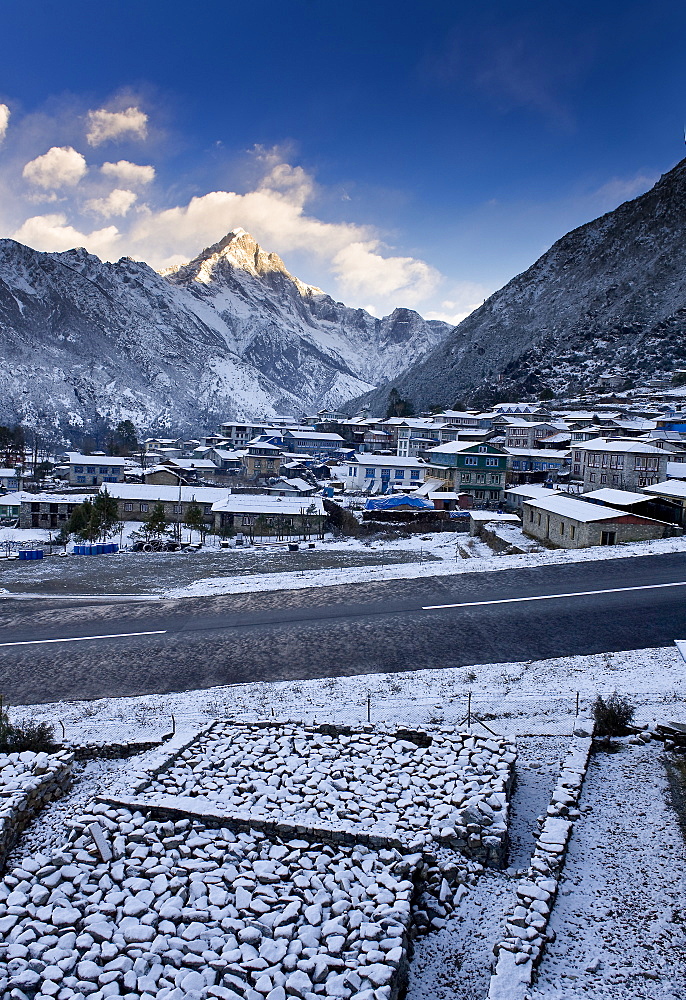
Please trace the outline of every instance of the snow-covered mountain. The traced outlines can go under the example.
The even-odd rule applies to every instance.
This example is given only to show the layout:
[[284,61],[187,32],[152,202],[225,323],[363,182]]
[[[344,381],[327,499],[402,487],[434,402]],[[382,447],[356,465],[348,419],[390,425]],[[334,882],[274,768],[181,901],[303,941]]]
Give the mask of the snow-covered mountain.
[[564,236],[523,274],[518,275],[464,320],[426,356],[363,400],[375,412],[381,411],[393,386],[418,408],[462,402],[534,396],[546,389],[561,395],[600,387],[599,377],[614,374],[630,382],[655,374],[668,375],[686,362],[686,166],[686,159],[662,177],[650,191]]
[[323,407],[336,407],[402,370],[409,356],[425,354],[451,330],[447,324],[425,320],[412,310],[398,309],[382,320],[334,301],[330,296],[290,275],[278,255],[265,252],[248,233],[238,229],[185,265],[159,274],[145,264],[125,258],[111,265],[80,249],[54,254],[37,252],[11,240],[0,240],[0,422],[22,422],[46,431],[77,425],[87,429],[129,418],[143,430],[170,428],[191,432],[213,427],[218,420],[311,412]]

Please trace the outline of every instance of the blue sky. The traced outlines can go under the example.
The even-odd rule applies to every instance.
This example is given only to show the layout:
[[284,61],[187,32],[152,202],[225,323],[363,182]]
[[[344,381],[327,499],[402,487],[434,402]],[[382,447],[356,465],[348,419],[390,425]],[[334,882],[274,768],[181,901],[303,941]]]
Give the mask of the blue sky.
[[32,7],[10,0],[3,4],[3,54],[0,99],[10,113],[0,153],[0,233],[49,251],[80,244],[111,260],[128,253],[159,267],[188,258],[239,224],[284,258],[291,271],[349,303],[384,312],[403,304],[429,315],[457,319],[530,263],[565,232],[643,191],[683,156],[685,6],[676,2],[571,4],[488,2],[478,4],[439,0],[331,4],[312,0],[248,3],[119,2],[107,5],[71,0],[58,4],[42,0]]

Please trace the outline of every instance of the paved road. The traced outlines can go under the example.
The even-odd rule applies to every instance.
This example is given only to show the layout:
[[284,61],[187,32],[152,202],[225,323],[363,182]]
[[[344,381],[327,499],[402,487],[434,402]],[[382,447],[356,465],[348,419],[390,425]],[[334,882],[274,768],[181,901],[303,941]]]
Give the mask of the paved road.
[[173,601],[117,603],[3,599],[0,603],[0,692],[13,704],[189,690],[222,684],[502,662],[663,645],[686,636],[686,553],[433,578]]

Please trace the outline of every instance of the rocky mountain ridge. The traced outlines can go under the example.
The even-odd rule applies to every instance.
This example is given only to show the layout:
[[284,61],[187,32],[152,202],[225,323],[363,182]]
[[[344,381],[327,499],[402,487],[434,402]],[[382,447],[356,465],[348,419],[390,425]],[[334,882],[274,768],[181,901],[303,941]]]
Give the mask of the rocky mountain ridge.
[[628,385],[653,374],[668,374],[686,361],[686,159],[663,176],[650,191],[564,236],[528,269],[491,296],[424,357],[407,368],[400,376],[352,404],[366,403],[374,413],[384,408],[391,387],[420,409],[436,404],[476,403],[487,404],[497,399],[535,398],[546,390],[560,396],[600,388],[600,377],[613,374]]
[[130,419],[143,431],[174,429],[187,434],[213,428],[218,420],[313,412],[322,407],[337,407],[402,369],[408,355],[424,354],[449,332],[450,327],[401,308],[382,320],[334,301],[330,296],[290,275],[278,255],[264,251],[248,233],[238,229],[185,265],[160,275],[147,265],[127,258],[108,264],[82,249],[43,254],[11,240],[0,240],[0,423],[20,422],[51,434],[74,426],[92,430],[100,424]]

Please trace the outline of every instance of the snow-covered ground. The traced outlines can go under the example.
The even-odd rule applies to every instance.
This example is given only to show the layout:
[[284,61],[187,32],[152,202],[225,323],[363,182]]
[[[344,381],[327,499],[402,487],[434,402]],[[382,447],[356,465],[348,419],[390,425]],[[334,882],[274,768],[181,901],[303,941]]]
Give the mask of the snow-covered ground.
[[[416,941],[407,1000],[485,1000],[493,945],[502,935],[505,914],[511,907],[519,871],[527,866],[538,816],[545,811],[574,724],[577,691],[582,713],[588,711],[595,694],[617,690],[631,697],[639,722],[686,720],[686,666],[675,647],[396,674],[238,685],[162,696],[64,703],[11,709],[12,716],[63,722],[68,739],[145,738],[168,731],[173,713],[179,732],[199,727],[215,717],[245,721],[275,718],[358,724],[371,721],[409,727],[463,724],[470,691],[472,712],[497,733],[517,738],[519,755],[511,821],[512,851],[507,872],[486,871],[457,892],[455,911],[429,935]],[[593,758],[552,924],[558,938],[544,954],[532,1000],[574,1000],[586,996],[602,1000],[677,1000],[686,995],[684,845],[676,815],[670,806],[661,744],[630,746],[623,741],[619,753],[599,753]],[[115,791],[129,783],[144,763],[145,757],[85,765],[70,797],[49,806],[40,820],[32,825],[16,855],[58,844],[66,819],[81,811],[92,792]],[[474,722],[475,733],[487,734],[479,722]]]
[[[199,596],[285,589],[299,589],[315,585],[328,586],[359,582],[451,576],[456,574],[586,562],[678,552],[686,552],[686,536],[608,547],[595,547],[572,550],[546,550],[518,555],[495,554],[484,541],[464,535],[436,535],[430,542],[424,541],[422,548],[416,538],[412,540],[414,551],[419,550],[424,555],[438,557],[441,561],[405,563],[383,566],[311,571],[306,576],[284,573],[277,576],[257,575],[236,580],[224,577],[201,579],[186,587],[168,589],[163,596],[172,597]],[[406,548],[410,545],[405,539],[384,544],[384,551],[392,552],[395,546]],[[345,545],[359,545],[359,542],[346,542]]]
[[[287,542],[221,550],[216,539],[209,535],[204,550],[196,553],[149,553],[60,558],[54,557],[33,562],[0,562],[0,593],[70,595],[151,595],[167,598],[175,598],[299,589],[362,582],[432,577],[663,554],[686,551],[686,536],[613,546],[570,550],[539,549],[514,556],[495,552],[481,539],[462,533],[437,533],[393,539],[315,539],[313,550],[303,542],[299,552],[288,552]],[[507,529],[507,540],[531,548],[533,543],[518,529]],[[39,531],[23,531],[26,540],[38,540]],[[141,525],[131,521],[126,530],[130,533]],[[1,529],[17,535],[21,529]],[[2,551],[2,534],[0,530],[0,555]]]

